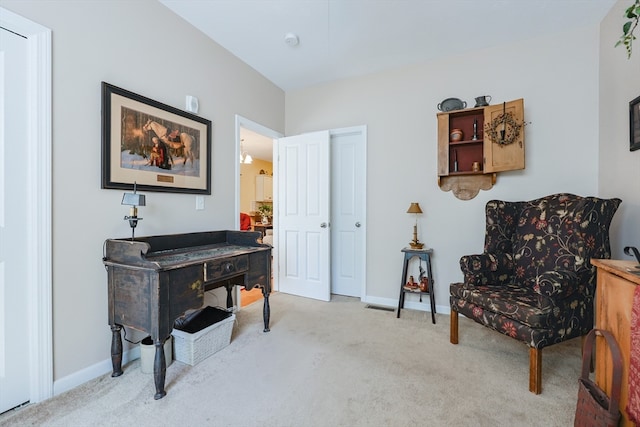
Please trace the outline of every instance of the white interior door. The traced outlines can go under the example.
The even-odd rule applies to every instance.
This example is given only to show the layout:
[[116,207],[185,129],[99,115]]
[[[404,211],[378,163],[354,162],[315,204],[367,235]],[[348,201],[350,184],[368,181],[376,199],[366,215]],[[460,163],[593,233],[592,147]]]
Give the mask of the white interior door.
[[366,223],[365,219],[366,201],[366,127],[361,127],[342,129],[331,131],[331,277],[331,293],[362,298],[365,293],[365,249]]
[[329,160],[330,144],[329,130],[278,139],[278,153],[277,170],[278,178],[277,229],[278,237],[279,291],[326,301],[330,301],[330,230],[329,226],[330,210],[330,174]]
[[27,142],[28,133],[27,86],[27,39],[0,27],[0,413],[29,401],[30,387],[29,355],[28,302],[26,285],[28,252],[26,235],[28,237],[27,216],[28,173],[25,161],[28,157]]

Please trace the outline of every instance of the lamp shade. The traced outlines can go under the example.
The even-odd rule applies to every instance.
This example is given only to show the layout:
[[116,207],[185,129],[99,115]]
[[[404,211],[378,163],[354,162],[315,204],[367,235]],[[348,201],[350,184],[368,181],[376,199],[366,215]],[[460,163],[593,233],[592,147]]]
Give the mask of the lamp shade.
[[423,213],[419,205],[419,203],[415,202],[413,202],[408,209],[407,212],[408,213],[416,214]]
[[121,203],[122,205],[139,206],[145,206],[145,195],[133,193],[124,193],[123,198]]

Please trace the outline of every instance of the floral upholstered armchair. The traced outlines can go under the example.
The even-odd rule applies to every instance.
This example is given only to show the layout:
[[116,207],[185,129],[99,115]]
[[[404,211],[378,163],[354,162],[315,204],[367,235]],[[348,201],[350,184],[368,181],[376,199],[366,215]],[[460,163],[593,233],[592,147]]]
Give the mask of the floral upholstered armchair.
[[538,395],[541,391],[542,349],[547,346],[587,334],[594,322],[595,268],[590,265],[590,258],[610,258],[609,226],[621,200],[578,196],[570,194],[557,194],[526,202],[489,201],[486,206],[486,225],[484,254],[462,256],[460,263],[465,282],[450,284],[451,323],[450,342],[458,344],[458,313],[499,332],[523,342],[530,347],[529,390]]

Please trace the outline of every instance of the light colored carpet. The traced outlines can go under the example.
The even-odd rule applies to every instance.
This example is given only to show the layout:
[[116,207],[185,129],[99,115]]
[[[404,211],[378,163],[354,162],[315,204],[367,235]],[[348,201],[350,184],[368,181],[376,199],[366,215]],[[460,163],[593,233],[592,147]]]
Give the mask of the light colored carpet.
[[577,396],[577,380],[580,370],[580,339],[546,348],[543,353],[543,393],[537,396],[528,391],[528,349],[525,345],[460,317],[460,345],[449,344],[449,315],[437,315],[437,325],[432,325],[429,313],[404,310],[398,320],[395,313],[369,309],[357,299],[336,296],[328,303],[278,293],[271,297],[271,333],[262,333],[262,303],[252,304],[239,312],[230,345],[194,367],[175,362],[168,368],[166,382],[167,396],[156,402],[152,375],[141,373],[138,359],[124,367],[124,374],[118,379],[105,375],[49,400],[5,414],[0,419],[2,425],[85,426],[147,425],[164,426],[451,426],[572,426]]

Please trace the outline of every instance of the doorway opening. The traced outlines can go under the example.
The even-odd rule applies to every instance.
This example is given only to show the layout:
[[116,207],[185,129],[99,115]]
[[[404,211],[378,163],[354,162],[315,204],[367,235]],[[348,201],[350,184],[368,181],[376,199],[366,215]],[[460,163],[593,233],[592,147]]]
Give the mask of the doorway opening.
[[[312,133],[285,138],[281,134],[236,114],[236,214],[238,229],[242,209],[247,209],[250,215],[265,199],[264,188],[258,189],[266,181],[272,184],[271,202],[274,216],[263,223],[261,215],[254,216],[251,228],[260,231],[272,246],[272,291],[281,291],[304,296],[298,286],[292,287],[288,282],[299,277],[303,288],[314,287],[308,280],[313,281],[320,269],[330,268],[331,276],[315,282],[326,288],[327,301],[331,293],[363,298],[366,294],[366,142],[367,138],[366,125]],[[325,189],[332,202],[308,202],[309,195],[318,196],[321,192],[306,192],[296,200],[307,200],[305,205],[312,205],[320,208],[333,207],[322,218],[312,215],[303,215],[304,222],[310,227],[317,226],[318,230],[305,234],[317,236],[330,229],[331,259],[318,260],[300,276],[297,264],[289,267],[287,263],[318,258],[298,253],[300,248],[306,246],[296,241],[293,236],[301,229],[289,230],[292,212],[284,212],[284,207],[298,187],[316,188],[313,183]],[[260,156],[257,148],[252,148],[248,140],[254,133],[266,137],[267,141],[262,148],[271,147],[270,170],[253,169],[253,173],[245,172],[248,164],[239,162],[248,156]],[[324,166],[310,167],[308,162],[298,168],[291,166],[296,153],[301,150],[310,155],[307,160],[323,158]],[[294,171],[309,171],[307,178],[287,177]],[[330,169],[331,180],[328,176],[321,179],[316,171]],[[308,140],[318,133],[324,134],[323,140],[319,143]],[[237,287],[236,300],[242,308],[242,291]],[[331,156],[316,156],[322,150],[331,151]],[[306,184],[289,188],[286,184],[302,182],[301,178]],[[247,199],[242,201],[245,184],[249,189]],[[287,252],[278,250],[286,244]]]
[[[277,177],[274,170],[274,152],[276,141],[282,134],[236,114],[236,154],[237,162],[236,185],[236,217],[239,222],[238,229],[262,232],[263,243],[268,243],[274,246],[272,253],[273,259],[277,259],[276,255],[275,232],[277,228],[277,211],[276,182]],[[236,299],[240,308],[254,302],[262,299],[262,290],[257,288],[247,291],[241,288],[237,291]],[[278,291],[276,263],[272,263],[272,291]]]

